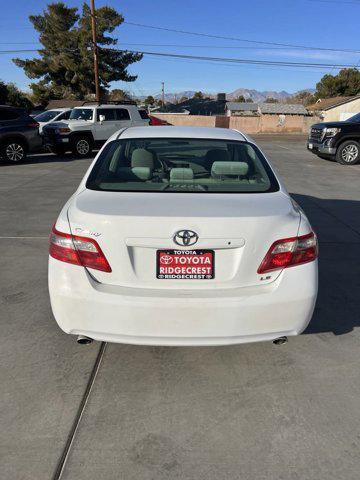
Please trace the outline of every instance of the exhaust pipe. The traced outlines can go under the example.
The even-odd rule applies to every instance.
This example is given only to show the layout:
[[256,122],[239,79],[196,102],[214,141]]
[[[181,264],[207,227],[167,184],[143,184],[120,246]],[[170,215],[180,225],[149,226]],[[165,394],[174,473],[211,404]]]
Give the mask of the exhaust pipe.
[[287,343],[288,339],[286,336],[282,336],[284,337],[280,337],[274,340],[273,339],[273,344],[276,345],[281,345]]
[[93,341],[94,340],[89,337],[81,335],[80,334],[77,338],[77,343],[83,345],[87,345],[92,343]]

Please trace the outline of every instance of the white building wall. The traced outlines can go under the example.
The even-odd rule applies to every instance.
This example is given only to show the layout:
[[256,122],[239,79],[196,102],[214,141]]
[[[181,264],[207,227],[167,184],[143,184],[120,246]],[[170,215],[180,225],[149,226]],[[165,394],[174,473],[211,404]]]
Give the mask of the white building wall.
[[353,115],[360,113],[360,97],[354,100],[330,109],[324,112],[324,122],[333,121],[339,121],[344,119],[340,117],[348,114],[348,118]]

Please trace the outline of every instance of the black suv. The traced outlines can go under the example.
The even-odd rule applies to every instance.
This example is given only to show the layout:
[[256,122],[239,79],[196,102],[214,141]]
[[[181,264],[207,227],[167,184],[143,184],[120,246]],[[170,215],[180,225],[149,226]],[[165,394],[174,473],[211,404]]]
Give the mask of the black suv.
[[42,146],[42,139],[39,133],[39,124],[33,118],[28,115],[24,109],[8,106],[0,106],[0,157],[7,161],[16,163],[24,160],[28,152],[40,150]]
[[346,165],[354,165],[360,161],[360,113],[359,113],[345,121],[335,122],[327,122],[315,124],[310,128],[309,136],[307,144],[307,149],[321,158],[334,159],[341,164]]

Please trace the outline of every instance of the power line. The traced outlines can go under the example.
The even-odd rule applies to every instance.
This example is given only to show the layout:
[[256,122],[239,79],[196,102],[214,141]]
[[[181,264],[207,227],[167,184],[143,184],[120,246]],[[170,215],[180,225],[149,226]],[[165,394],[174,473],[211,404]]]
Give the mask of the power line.
[[[299,68],[294,69],[288,66],[276,66],[276,68],[271,66],[238,64],[234,63],[226,63],[206,61],[200,61],[196,63],[219,67],[220,66],[236,68],[240,68],[263,69],[270,70],[278,72],[280,71],[284,71],[308,73],[321,73],[325,74],[329,73],[329,68],[323,70],[317,69],[313,69],[313,70],[309,67],[302,67],[307,69],[303,70]],[[146,57],[146,60],[157,61],[164,62],[162,61],[173,62],[177,62],[189,64],[194,64],[197,60],[178,59],[159,57],[150,57]]]
[[[125,43],[121,42],[121,46],[128,46],[155,47],[180,48],[194,48],[217,49],[252,50],[257,50],[282,51],[287,49],[290,47],[280,47],[252,46],[230,45],[205,45],[183,44],[179,44],[147,43]],[[0,42],[0,45],[39,45],[39,48],[43,48],[39,42]],[[354,53],[360,53],[360,49],[359,51]],[[291,54],[288,55],[291,56]]]
[[[135,50],[113,49],[109,49],[117,52],[139,53],[146,55],[176,58],[191,59],[218,62],[224,62],[259,65],[270,65],[272,66],[277,65],[281,66],[302,67],[329,68],[357,68],[357,65],[349,64],[318,63],[306,62],[299,62],[264,60],[242,59],[238,58],[218,57],[201,56],[193,55],[180,54],[160,52],[155,52]],[[16,50],[0,50],[0,54],[15,53],[37,52],[40,50],[30,49],[18,49]]]
[[[216,62],[227,62],[231,64],[241,64],[275,66],[301,67],[322,68],[335,68],[339,69],[344,68],[357,68],[357,66],[352,64],[315,63],[309,62],[294,62],[286,61],[264,60],[243,59],[239,58],[218,57],[202,56],[168,53],[134,50],[112,49],[108,49],[118,52],[140,54],[161,57],[167,57],[180,59],[198,60]],[[15,53],[36,52],[39,50],[26,49],[21,50],[0,50],[0,54]]]
[[186,48],[198,48],[221,49],[231,49],[260,50],[258,49],[265,50],[270,50],[274,51],[278,50],[281,51],[290,47],[282,47],[250,46],[240,46],[238,45],[234,46],[224,45],[226,46],[214,45],[199,45],[177,44],[157,44],[135,43],[125,43],[121,42],[121,46],[134,46],[157,47],[163,47]]
[[[125,43],[121,42],[121,46],[131,46],[152,47],[185,48],[195,48],[222,49],[259,50],[281,51],[290,47],[280,47],[252,46],[230,45],[196,45],[192,44],[152,43]],[[0,42],[0,45],[39,45],[39,48],[43,48],[40,42]],[[359,51],[354,50],[354,53],[360,53],[360,49]],[[288,55],[291,56],[291,54]]]
[[253,40],[227,36],[210,34],[205,33],[195,32],[169,28],[137,23],[133,22],[124,21],[123,23],[129,25],[144,28],[153,29],[178,33],[197,36],[212,38],[223,39],[242,42],[259,44],[264,45],[269,45],[287,47],[303,49],[308,50],[319,50],[337,52],[343,52],[360,53],[360,50],[346,49],[339,49],[320,47],[316,47],[300,45],[282,43]]
[[[121,42],[121,46],[132,46],[155,47],[163,47],[186,48],[200,48],[223,49],[247,49],[252,50],[256,49],[269,50],[283,50],[289,47],[271,47],[243,46],[235,45],[237,46],[223,45],[225,46],[217,45],[200,45],[178,44],[169,44],[147,43],[125,43]],[[0,42],[0,45],[37,45],[41,46],[40,42]]]
[[202,60],[206,61],[223,62],[237,63],[242,64],[265,65],[281,65],[286,66],[301,67],[330,68],[334,67],[337,68],[357,68],[352,64],[343,64],[300,62],[277,61],[267,60],[258,60],[222,57],[218,57],[200,56],[180,54],[167,53],[155,52],[112,49],[119,52],[140,53],[146,55],[165,57],[180,58]]

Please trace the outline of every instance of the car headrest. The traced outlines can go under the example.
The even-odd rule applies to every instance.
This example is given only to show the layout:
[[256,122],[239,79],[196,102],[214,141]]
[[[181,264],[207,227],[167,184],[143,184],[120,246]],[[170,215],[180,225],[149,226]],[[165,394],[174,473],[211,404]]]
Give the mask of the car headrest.
[[118,177],[122,180],[129,181],[145,181],[150,180],[152,174],[152,170],[148,167],[122,167],[118,169],[117,173]]
[[213,163],[211,171],[211,177],[234,176],[247,176],[249,168],[247,163],[243,162],[222,162],[218,161]]
[[212,149],[207,152],[205,156],[205,160],[210,163],[210,166],[213,162],[218,161],[225,162],[230,160],[229,155],[227,151],[222,149]]
[[142,149],[138,148],[133,151],[131,157],[131,167],[147,167],[151,169],[154,169],[154,157],[153,153],[145,149]]
[[190,168],[172,168],[170,171],[170,182],[175,182],[193,180],[194,176],[193,170]]

